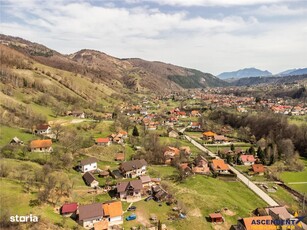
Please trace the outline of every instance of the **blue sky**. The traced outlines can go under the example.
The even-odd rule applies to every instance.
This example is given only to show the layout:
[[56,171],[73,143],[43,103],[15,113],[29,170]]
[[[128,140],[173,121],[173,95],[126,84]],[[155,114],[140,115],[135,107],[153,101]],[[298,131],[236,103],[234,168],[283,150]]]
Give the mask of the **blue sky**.
[[1,33],[9,35],[22,37],[31,41],[43,44],[64,54],[72,53],[84,48],[95,49],[120,58],[137,57],[149,60],[156,60],[196,69],[215,74],[222,72],[235,70],[246,67],[255,67],[275,73],[292,68],[306,67],[307,59],[307,0],[142,0],[55,0],[51,1],[25,0],[0,0],[1,19],[0,24]]

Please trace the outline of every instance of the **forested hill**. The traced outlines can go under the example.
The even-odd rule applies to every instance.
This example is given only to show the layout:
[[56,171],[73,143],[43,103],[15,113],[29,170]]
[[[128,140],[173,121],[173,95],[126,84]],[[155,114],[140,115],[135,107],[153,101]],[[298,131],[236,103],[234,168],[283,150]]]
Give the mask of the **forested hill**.
[[263,84],[280,84],[291,83],[293,82],[302,80],[307,79],[307,74],[303,74],[305,75],[286,76],[282,77],[275,77],[277,76],[271,77],[255,77],[243,78],[229,81],[231,85],[236,86],[247,86]]

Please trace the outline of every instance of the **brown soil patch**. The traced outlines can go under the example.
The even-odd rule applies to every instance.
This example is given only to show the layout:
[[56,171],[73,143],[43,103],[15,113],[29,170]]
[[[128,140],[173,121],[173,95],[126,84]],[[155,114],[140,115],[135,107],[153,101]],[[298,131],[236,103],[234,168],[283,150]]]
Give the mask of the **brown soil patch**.
[[195,208],[197,209],[194,209],[188,212],[189,217],[190,216],[197,217],[202,217],[202,216],[201,212],[199,208]]
[[135,213],[137,216],[137,220],[136,218],[137,222],[138,222],[144,226],[149,226],[150,224],[150,222],[147,216],[143,214],[145,213],[141,211],[136,211]]
[[231,225],[225,222],[226,223],[220,224],[214,224],[212,225],[215,230],[229,230],[231,226]]
[[232,216],[236,215],[236,213],[228,209],[227,210],[223,210],[222,213],[223,214],[227,215],[228,216]]

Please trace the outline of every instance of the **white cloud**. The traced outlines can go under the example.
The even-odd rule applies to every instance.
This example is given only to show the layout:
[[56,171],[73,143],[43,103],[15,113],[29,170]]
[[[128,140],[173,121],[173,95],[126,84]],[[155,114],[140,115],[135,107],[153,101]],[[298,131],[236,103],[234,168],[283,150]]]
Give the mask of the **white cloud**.
[[[85,48],[96,49],[118,57],[138,57],[150,60],[157,60],[211,72],[216,74],[226,70],[232,70],[252,66],[277,72],[284,69],[307,65],[302,62],[307,59],[305,44],[307,37],[306,25],[307,19],[299,19],[296,23],[286,22],[266,21],[253,9],[248,8],[245,15],[236,13],[226,16],[221,16],[214,18],[195,16],[188,10],[167,12],[157,8],[140,5],[130,8],[116,8],[111,5],[105,6],[94,6],[87,2],[82,1],[76,2],[59,1],[41,3],[34,0],[28,4],[13,4],[5,9],[6,13],[22,22],[12,21],[4,21],[0,22],[1,33],[22,37],[29,40],[40,43],[64,53],[70,53]],[[266,5],[263,10],[271,10],[280,5]],[[280,7],[286,11],[286,7]],[[216,2],[224,2],[220,0]]]
[[153,2],[161,5],[182,6],[235,6],[254,5],[265,4],[274,3],[278,3],[288,1],[286,0],[125,0],[129,3],[132,3],[137,4],[135,3],[140,3],[143,1],[149,2]]
[[307,13],[307,9],[302,7],[290,8],[289,6],[282,4],[284,5],[280,5],[275,4],[271,5],[263,5],[251,12],[254,13],[252,14],[263,16],[293,16],[306,15]]

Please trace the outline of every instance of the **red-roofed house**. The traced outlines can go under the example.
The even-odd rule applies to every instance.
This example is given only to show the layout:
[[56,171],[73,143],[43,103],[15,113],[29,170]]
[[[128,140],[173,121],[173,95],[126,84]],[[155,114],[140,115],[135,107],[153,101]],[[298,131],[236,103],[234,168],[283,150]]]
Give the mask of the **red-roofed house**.
[[60,210],[62,215],[69,216],[76,214],[76,212],[78,208],[78,203],[68,203],[64,204],[61,208],[61,210]]
[[215,135],[216,137],[217,134],[211,131],[206,131],[208,132],[204,132],[203,135],[203,139],[212,141]]
[[99,146],[108,146],[112,143],[111,142],[110,138],[98,138],[95,140],[95,144]]
[[212,161],[211,165],[210,165],[213,171],[217,173],[228,173],[229,168],[228,164],[225,163],[223,159],[216,159],[212,160]]
[[201,124],[198,122],[191,122],[191,128],[194,129],[200,129],[201,128]]
[[53,150],[52,145],[52,141],[51,139],[48,139],[44,140],[35,140],[31,141],[30,146],[31,152],[52,152]]
[[242,164],[247,165],[252,165],[254,164],[256,160],[253,155],[241,155],[240,158],[240,162],[241,160]]
[[256,174],[263,175],[265,171],[265,169],[263,165],[261,164],[253,164],[252,166],[252,170],[254,174]]
[[170,164],[174,158],[179,156],[180,155],[180,151],[179,149],[174,147],[168,146],[166,150],[164,151],[165,163],[166,164]]
[[198,117],[201,116],[200,112],[197,110],[193,110],[192,112],[191,110],[190,116],[194,117]]
[[123,213],[122,206],[122,202],[120,201],[113,201],[111,202],[107,202],[102,205],[104,214],[104,218],[107,218],[109,223],[109,226],[118,225],[122,224],[123,222],[123,216],[122,218]]

